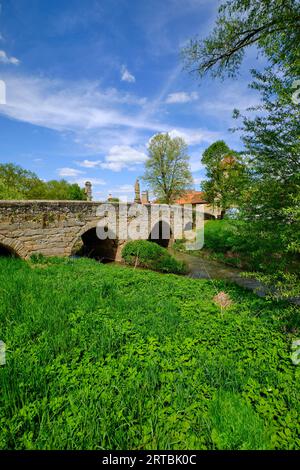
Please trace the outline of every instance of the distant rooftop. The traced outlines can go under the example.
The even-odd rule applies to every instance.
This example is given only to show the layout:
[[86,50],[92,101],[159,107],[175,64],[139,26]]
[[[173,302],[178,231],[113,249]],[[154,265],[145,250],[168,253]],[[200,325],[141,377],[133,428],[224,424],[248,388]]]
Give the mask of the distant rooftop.
[[185,204],[203,204],[207,202],[204,198],[204,193],[200,191],[187,191],[187,192],[180,197],[180,198],[175,201],[175,203],[180,205]]

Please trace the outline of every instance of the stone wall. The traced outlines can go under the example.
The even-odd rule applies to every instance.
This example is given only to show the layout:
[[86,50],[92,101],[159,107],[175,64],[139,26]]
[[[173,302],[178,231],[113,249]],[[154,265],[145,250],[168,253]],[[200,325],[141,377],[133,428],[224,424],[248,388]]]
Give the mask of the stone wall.
[[[105,203],[84,201],[0,201],[0,244],[24,259],[34,254],[42,254],[46,256],[70,256],[81,241],[81,237],[89,230],[97,227],[98,223],[104,218],[105,214],[99,216],[99,210],[107,207]],[[159,219],[151,220],[150,214],[154,207],[149,204],[145,204],[139,207],[144,211],[141,223],[145,240],[151,234],[154,225]],[[114,204],[110,203],[109,207],[113,206],[116,213],[117,233],[122,220],[122,213],[132,211],[132,215],[128,219],[128,223],[132,222],[136,216],[135,210],[137,206],[133,204]],[[127,237],[120,237],[116,244],[116,259],[121,260],[121,251]],[[174,213],[171,211],[170,227],[172,240]]]
[[[70,256],[74,248],[80,241],[82,235],[90,229],[96,227],[101,218],[97,214],[97,208],[103,207],[103,203],[80,201],[0,201],[0,244],[9,249],[22,258],[27,258],[32,255],[40,253],[46,256]],[[121,259],[121,250],[126,240],[119,240],[116,259]],[[119,219],[119,204],[114,204],[117,216],[117,222]],[[151,205],[145,205],[147,212],[150,212]],[[132,205],[128,204],[124,204],[128,210]],[[147,229],[149,234],[151,231],[150,224]],[[145,224],[150,222],[150,220],[145,220]]]

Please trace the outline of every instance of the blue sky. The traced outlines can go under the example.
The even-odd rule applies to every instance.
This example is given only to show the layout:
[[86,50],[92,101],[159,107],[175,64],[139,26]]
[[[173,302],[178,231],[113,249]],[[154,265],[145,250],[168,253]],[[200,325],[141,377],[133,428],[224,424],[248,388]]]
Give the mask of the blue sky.
[[13,162],[35,172],[43,179],[63,178],[83,185],[87,179],[93,183],[94,200],[106,199],[109,193],[121,198],[131,200],[133,196],[133,185],[136,177],[143,175],[149,139],[158,132],[168,132],[173,136],[182,136],[189,146],[190,161],[196,190],[205,176],[205,171],[200,162],[203,150],[217,139],[223,139],[236,150],[241,148],[239,136],[228,131],[233,124],[231,116],[234,108],[244,109],[256,103],[257,97],[247,86],[250,79],[248,70],[262,60],[253,49],[248,53],[238,80],[217,81],[208,77],[200,82],[185,71],[180,58],[180,48],[193,36],[205,37],[213,27],[217,12],[218,0],[73,0],[1,0],[0,25],[0,79],[6,83],[6,104],[0,104],[0,162]]

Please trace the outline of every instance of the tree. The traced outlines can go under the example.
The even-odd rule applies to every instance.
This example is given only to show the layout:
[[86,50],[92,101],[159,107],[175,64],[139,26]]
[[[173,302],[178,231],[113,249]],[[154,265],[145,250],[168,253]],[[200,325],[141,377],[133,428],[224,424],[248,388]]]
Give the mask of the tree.
[[26,194],[30,193],[36,185],[38,185],[40,181],[36,174],[30,171],[26,170],[19,166],[11,163],[6,164],[0,164],[0,177],[2,184],[1,198],[5,200],[5,196],[11,198],[22,199],[26,198]]
[[251,174],[251,183],[242,200],[242,210],[241,214],[245,220],[252,221],[264,236],[277,240],[283,252],[300,252],[300,105],[295,104],[292,99],[293,91],[292,78],[275,75],[272,69],[268,69],[263,73],[255,73],[256,80],[253,86],[261,92],[263,98],[261,109],[265,112],[255,117],[242,117],[243,140],[249,159]]
[[149,157],[145,165],[147,169],[143,178],[148,184],[151,189],[160,202],[170,204],[174,202],[182,193],[192,187],[193,179],[189,167],[189,157],[187,154],[187,146],[183,139],[178,137],[172,138],[167,134],[157,134],[151,139],[149,147]]
[[26,170],[19,166],[10,163],[8,164],[0,164],[0,199],[42,199],[81,200],[85,200],[86,196],[83,189],[82,190],[77,183],[71,184],[64,180],[58,181],[54,180],[47,182],[43,181],[33,172]]
[[[254,81],[250,86],[261,93],[261,104],[256,110],[256,115],[239,116],[237,111],[235,115],[242,118],[241,133],[245,148],[244,152],[249,158],[250,179],[248,189],[244,191],[241,200],[242,209],[240,213],[244,221],[251,222],[247,226],[247,238],[258,240],[261,244],[260,251],[264,250],[264,246],[272,246],[276,247],[274,252],[278,260],[278,253],[300,253],[300,197],[300,102],[295,97],[295,88],[300,75],[300,0],[228,0],[221,5],[215,27],[210,36],[203,41],[193,40],[183,52],[188,67],[201,76],[209,72],[214,76],[233,76],[238,72],[245,50],[254,43],[269,61],[263,72],[252,71]],[[262,245],[261,241],[269,241]]]
[[202,157],[202,162],[206,167],[206,171],[208,179],[202,183],[202,189],[205,193],[206,200],[211,204],[221,209],[222,217],[228,208],[238,205],[238,201],[241,193],[246,184],[247,178],[247,174],[246,167],[242,160],[241,156],[236,152],[230,149],[224,141],[217,141],[205,150]]
[[83,189],[81,189],[77,183],[70,184],[66,180],[62,180],[56,181],[58,180],[51,180],[46,183],[46,195],[45,199],[60,200],[86,200],[86,196]]
[[300,5],[299,0],[228,0],[221,4],[218,10],[218,15],[215,26],[211,34],[204,40],[192,39],[188,45],[182,51],[186,66],[190,70],[202,76],[209,71],[214,77],[227,75],[234,76],[237,72],[241,63],[246,49],[250,46],[255,44],[274,64],[279,64],[299,72],[300,48]]

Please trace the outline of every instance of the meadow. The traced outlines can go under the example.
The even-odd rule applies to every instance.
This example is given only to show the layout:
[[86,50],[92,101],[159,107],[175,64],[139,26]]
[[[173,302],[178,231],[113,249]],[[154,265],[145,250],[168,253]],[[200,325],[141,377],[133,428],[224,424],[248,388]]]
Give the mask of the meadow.
[[[0,261],[0,339],[7,343],[6,365],[0,366],[0,449],[300,449],[300,368],[291,363],[291,343],[299,330],[299,313],[294,305],[262,299],[237,286],[221,281],[214,282],[114,265],[102,265],[90,259],[43,259],[30,262],[2,257]],[[233,304],[225,310],[214,302],[214,295],[225,290]]]

